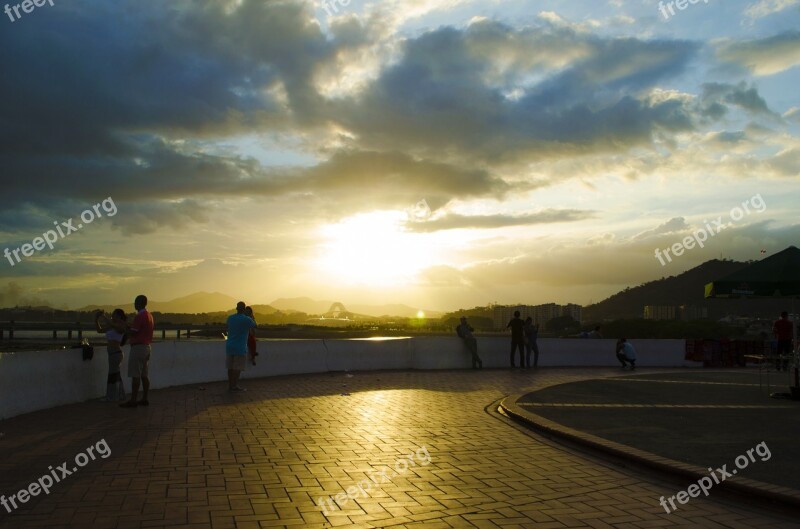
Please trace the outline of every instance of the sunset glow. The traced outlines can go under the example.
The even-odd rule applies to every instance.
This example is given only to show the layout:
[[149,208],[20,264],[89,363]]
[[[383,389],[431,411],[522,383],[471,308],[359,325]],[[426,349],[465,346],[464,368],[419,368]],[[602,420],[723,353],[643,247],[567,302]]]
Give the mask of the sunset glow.
[[[3,171],[0,304],[66,307],[120,303],[144,292],[161,301],[205,291],[219,292],[255,303],[302,296],[346,303],[400,303],[432,312],[493,303],[590,303],[635,285],[678,274],[712,259],[754,260],[800,243],[796,206],[800,198],[800,1],[737,0],[678,4],[643,1],[538,0],[397,2],[393,0],[355,0],[351,2],[175,0],[168,2],[75,0],[38,9],[2,26],[0,150]],[[669,260],[658,256],[755,195],[763,198],[764,207]],[[47,234],[70,220],[76,229],[63,236]],[[88,224],[79,220],[86,211],[105,214]],[[95,207],[114,200],[114,216]]]

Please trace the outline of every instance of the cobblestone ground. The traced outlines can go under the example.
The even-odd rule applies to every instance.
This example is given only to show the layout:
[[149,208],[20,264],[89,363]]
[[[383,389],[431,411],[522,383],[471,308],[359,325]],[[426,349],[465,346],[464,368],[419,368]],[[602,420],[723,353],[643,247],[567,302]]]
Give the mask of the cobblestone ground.
[[[112,403],[88,402],[30,414],[0,422],[0,493],[8,497],[45,475],[57,476],[47,495],[43,493],[0,509],[0,528],[134,528],[399,527],[429,528],[696,527],[798,527],[796,520],[719,497],[695,498],[671,515],[658,504],[659,497],[673,495],[682,487],[649,474],[641,474],[565,448],[511,424],[494,412],[490,404],[507,395],[523,393],[557,383],[619,375],[618,369],[544,369],[535,373],[510,370],[340,373],[243,380],[248,392],[229,395],[223,382],[152,391],[149,408],[121,409]],[[638,374],[665,371],[641,369]]]

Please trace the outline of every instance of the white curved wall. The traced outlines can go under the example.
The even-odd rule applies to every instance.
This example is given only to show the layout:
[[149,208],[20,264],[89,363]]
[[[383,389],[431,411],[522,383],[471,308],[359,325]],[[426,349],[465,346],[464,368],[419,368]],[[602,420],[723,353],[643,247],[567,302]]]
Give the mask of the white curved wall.
[[[471,367],[470,357],[459,338],[435,336],[378,340],[276,340],[260,341],[258,363],[255,367],[249,366],[242,378],[348,370],[359,371],[390,369],[467,369]],[[107,367],[105,347],[96,347],[93,361],[83,361],[81,349],[11,353],[0,353],[0,420],[28,412],[100,397],[105,394]],[[151,387],[155,389],[178,385],[227,380],[223,341],[183,340],[154,342],[150,366]],[[541,339],[539,365],[544,367],[557,366],[618,366],[614,353],[615,339]],[[645,367],[700,366],[695,362],[684,361],[684,340],[632,340],[638,351],[637,365]],[[478,337],[478,351],[485,368],[509,367],[509,337]],[[127,347],[122,369],[126,389],[130,391],[130,381],[127,377]]]

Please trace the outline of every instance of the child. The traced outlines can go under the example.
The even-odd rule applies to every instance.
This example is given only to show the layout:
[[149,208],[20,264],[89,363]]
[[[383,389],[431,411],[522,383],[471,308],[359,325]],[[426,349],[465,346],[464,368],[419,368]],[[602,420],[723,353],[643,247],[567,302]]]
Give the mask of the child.
[[[251,363],[254,367],[256,365],[256,361],[255,357],[259,355],[258,354],[256,347],[255,328],[252,328],[249,333],[247,342],[248,354]],[[250,306],[247,306],[245,310],[245,314],[249,317],[255,321],[253,310]]]
[[123,358],[123,352],[121,347],[125,344],[127,338],[126,332],[126,315],[122,309],[118,308],[113,311],[110,319],[99,309],[95,314],[96,331],[105,334],[107,340],[108,364],[107,389],[106,396],[103,400],[107,402],[124,401],[126,397],[123,381],[120,372],[120,368]]

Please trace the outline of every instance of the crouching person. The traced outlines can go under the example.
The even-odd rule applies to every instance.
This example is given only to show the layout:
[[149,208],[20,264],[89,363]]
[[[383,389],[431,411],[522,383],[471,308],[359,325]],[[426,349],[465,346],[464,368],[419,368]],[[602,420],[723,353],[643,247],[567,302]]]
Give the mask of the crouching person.
[[633,345],[624,338],[620,338],[616,345],[616,355],[624,370],[627,366],[629,362],[632,371],[635,369],[636,355],[636,351]]

